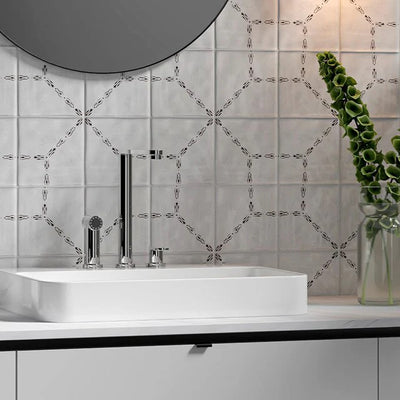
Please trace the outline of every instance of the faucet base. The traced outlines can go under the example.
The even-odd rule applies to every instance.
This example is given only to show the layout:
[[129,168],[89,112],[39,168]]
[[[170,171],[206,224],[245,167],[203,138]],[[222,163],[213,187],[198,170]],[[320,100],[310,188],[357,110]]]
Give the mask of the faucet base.
[[164,263],[147,263],[146,267],[147,266],[149,268],[165,268],[166,266],[166,264]]
[[103,268],[103,264],[83,264],[81,267],[81,269],[101,269]]
[[116,268],[121,269],[128,269],[135,268],[135,264],[133,263],[118,263],[116,266]]

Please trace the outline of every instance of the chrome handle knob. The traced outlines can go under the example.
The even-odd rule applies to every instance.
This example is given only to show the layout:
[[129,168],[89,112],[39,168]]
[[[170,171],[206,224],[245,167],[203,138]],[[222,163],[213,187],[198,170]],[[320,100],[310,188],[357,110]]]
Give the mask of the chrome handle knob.
[[146,265],[149,267],[165,267],[166,263],[165,265],[163,258],[164,254],[164,250],[165,251],[169,250],[169,248],[154,248],[150,250],[149,257],[150,259],[148,264]]

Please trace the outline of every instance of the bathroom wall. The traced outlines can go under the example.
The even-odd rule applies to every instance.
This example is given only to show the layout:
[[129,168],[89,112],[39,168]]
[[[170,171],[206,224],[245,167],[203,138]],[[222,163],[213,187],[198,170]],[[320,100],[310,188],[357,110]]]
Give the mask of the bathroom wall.
[[[321,50],[333,50],[357,79],[384,144],[400,125],[399,50],[399,2],[395,0],[231,0],[215,23],[189,49],[153,68],[121,75],[101,76],[80,74],[45,65],[2,39],[0,50],[0,267],[72,267],[81,261],[82,237],[81,219],[84,214],[98,214],[105,220],[102,248],[104,265],[114,265],[117,259],[118,171],[118,152],[134,149],[134,247],[137,263],[145,263],[149,247],[169,247],[167,262],[230,263],[258,264],[308,273],[311,294],[348,294],[355,290],[357,208],[358,190],[349,156],[323,84],[319,77],[315,53]],[[163,149],[165,157],[162,161],[150,161],[146,158],[147,149]]]

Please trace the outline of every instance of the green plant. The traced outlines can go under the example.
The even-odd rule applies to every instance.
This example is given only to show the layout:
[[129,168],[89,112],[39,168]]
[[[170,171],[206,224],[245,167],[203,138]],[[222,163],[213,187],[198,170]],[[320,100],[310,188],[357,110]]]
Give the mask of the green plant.
[[[349,137],[349,150],[353,156],[353,164],[356,170],[355,174],[357,181],[362,185],[362,194],[364,203],[373,205],[377,211],[373,218],[366,216],[368,220],[366,224],[366,236],[370,241],[370,252],[366,268],[368,272],[372,251],[377,235],[381,234],[384,241],[384,232],[399,235],[400,231],[397,224],[393,225],[394,218],[398,216],[398,208],[396,204],[400,201],[400,135],[392,136],[391,142],[394,149],[384,154],[378,147],[381,137],[376,133],[366,105],[362,100],[362,94],[356,87],[357,82],[354,78],[346,74],[346,70],[331,52],[318,53],[319,72],[326,84],[328,92],[333,100],[331,107],[337,111],[339,123],[344,130],[344,136]],[[393,303],[391,288],[391,273],[389,261],[386,256],[386,264],[388,280],[389,304]],[[362,302],[365,301],[365,282],[364,280]]]
[[352,77],[347,75],[345,69],[329,51],[317,55],[320,67],[319,72],[326,84],[329,93],[333,101],[331,105],[338,113],[339,122],[345,131],[343,135],[348,137],[350,142],[349,149],[353,155],[353,164],[356,169],[355,175],[359,183],[367,189],[364,194],[366,202],[375,203],[381,199],[382,182],[387,182],[386,187],[385,200],[397,202],[400,200],[400,135],[394,135],[391,140],[394,149],[384,154],[378,148],[378,144],[381,138],[374,129],[366,104],[362,101],[361,93],[356,87],[357,81]]

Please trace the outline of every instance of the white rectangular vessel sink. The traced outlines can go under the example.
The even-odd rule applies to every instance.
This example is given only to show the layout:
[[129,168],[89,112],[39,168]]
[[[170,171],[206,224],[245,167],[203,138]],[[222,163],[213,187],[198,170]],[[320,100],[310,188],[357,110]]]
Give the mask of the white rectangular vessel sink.
[[97,270],[54,270],[12,273],[0,270],[0,307],[12,312],[37,320],[55,322],[69,322],[201,318],[266,316],[303,314],[307,312],[307,275],[270,268],[245,266],[211,266],[189,265],[184,267],[172,266],[160,269],[143,269],[139,268],[126,270],[111,269]]

